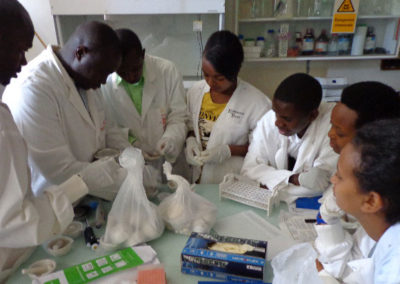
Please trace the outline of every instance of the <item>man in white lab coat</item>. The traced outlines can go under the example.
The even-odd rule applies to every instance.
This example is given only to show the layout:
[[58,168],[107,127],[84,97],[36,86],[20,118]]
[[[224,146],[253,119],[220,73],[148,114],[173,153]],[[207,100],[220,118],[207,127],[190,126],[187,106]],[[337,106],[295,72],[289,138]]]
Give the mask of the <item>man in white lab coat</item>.
[[[55,235],[62,233],[71,222],[74,215],[72,203],[89,192],[86,183],[88,170],[81,172],[82,180],[79,176],[74,175],[58,187],[54,186],[45,189],[42,197],[35,197],[31,191],[27,147],[14,122],[11,113],[6,105],[0,101],[0,144],[1,154],[0,177],[0,283],[4,283],[9,276],[31,255],[35,247]],[[21,70],[21,65],[26,65],[25,51],[31,47],[34,34],[33,26],[29,16],[25,9],[16,0],[0,0],[0,84],[5,87],[12,77],[16,77],[17,73]],[[96,170],[99,161],[92,170]],[[106,174],[113,174],[110,172],[102,172]],[[100,164],[108,162],[101,161]]]
[[[170,61],[157,57],[146,55],[138,36],[132,31],[128,29],[115,30],[120,40],[123,56],[122,63],[118,70],[108,77],[106,85],[102,86],[102,93],[108,114],[117,124],[127,132],[130,142],[141,149],[147,163],[162,171],[163,160],[182,166],[185,162],[184,156],[181,155],[187,132],[186,123],[187,118],[185,96],[181,76],[175,65]],[[184,174],[182,167],[178,173]]]
[[[108,75],[117,69],[121,60],[121,54],[118,39],[114,31],[107,25],[96,22],[89,22],[79,26],[62,48],[50,46],[26,66],[18,76],[6,89],[3,98],[8,105],[15,119],[17,126],[28,145],[29,161],[32,174],[32,188],[36,196],[41,194],[44,188],[50,185],[57,185],[64,182],[73,175],[82,171],[93,162],[93,155],[99,150],[106,147],[121,149],[129,146],[129,142],[123,136],[120,130],[112,125],[106,118],[101,96],[96,89],[105,82]],[[99,164],[99,169],[88,174],[93,179],[87,180],[89,188],[93,189],[92,194],[109,199],[113,198],[118,188],[122,178],[122,171],[116,170],[118,165],[110,160],[102,169]],[[107,168],[113,170],[111,175],[99,174]]]
[[329,145],[329,139],[327,135],[330,127],[330,114],[333,106],[325,104],[320,104],[322,96],[322,90],[320,84],[313,78],[307,74],[297,73],[286,78],[278,87],[274,95],[272,109],[260,119],[253,133],[253,139],[251,143],[242,168],[241,173],[258,182],[269,190],[279,190],[280,198],[289,203],[300,197],[308,197],[320,195],[329,185],[329,179],[335,169],[338,156]]

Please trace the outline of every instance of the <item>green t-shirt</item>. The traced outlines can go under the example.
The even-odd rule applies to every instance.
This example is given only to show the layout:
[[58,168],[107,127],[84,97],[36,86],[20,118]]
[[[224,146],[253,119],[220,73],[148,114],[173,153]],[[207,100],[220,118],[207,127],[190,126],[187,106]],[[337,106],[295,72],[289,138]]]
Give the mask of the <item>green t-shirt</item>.
[[[131,84],[126,81],[123,79],[118,75],[117,76],[117,85],[122,85],[131,99],[136,109],[141,116],[142,112],[142,100],[144,84],[144,71],[143,69],[143,74],[141,78],[137,83]],[[132,145],[137,139],[135,136],[130,133],[129,136],[129,141]]]

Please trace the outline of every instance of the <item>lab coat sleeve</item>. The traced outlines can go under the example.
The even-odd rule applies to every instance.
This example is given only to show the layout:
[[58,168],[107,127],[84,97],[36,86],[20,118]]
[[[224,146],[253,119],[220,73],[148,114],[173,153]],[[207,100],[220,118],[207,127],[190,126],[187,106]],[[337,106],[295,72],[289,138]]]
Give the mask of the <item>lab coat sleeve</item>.
[[53,184],[60,184],[73,175],[79,172],[90,163],[78,161],[72,153],[67,142],[67,135],[61,126],[61,118],[57,111],[61,107],[54,98],[47,92],[52,91],[47,88],[43,88],[38,84],[32,83],[28,85],[14,85],[10,92],[21,93],[14,96],[20,99],[13,103],[13,115],[16,123],[25,140],[28,141],[28,150],[34,167],[37,167],[47,180]]
[[0,149],[2,149],[2,166],[0,169],[0,198],[1,202],[0,211],[0,247],[23,248],[40,244],[53,235],[61,233],[70,223],[73,219],[74,213],[71,203],[87,193],[88,190],[85,184],[79,177],[75,176],[70,179],[65,183],[57,187],[56,186],[46,189],[43,195],[39,198],[35,197],[31,194],[29,174],[29,169],[26,163],[26,157],[21,157],[25,151],[21,151],[16,145],[21,145],[16,139],[22,139],[17,131],[11,132],[0,131]]
[[162,137],[167,138],[173,139],[175,141],[176,149],[176,156],[178,156],[181,151],[186,138],[187,131],[188,131],[186,124],[188,119],[188,114],[186,104],[185,93],[182,81],[181,76],[176,67],[173,64],[167,74],[165,74],[167,90],[165,90],[167,93],[169,108],[167,111],[166,128]]
[[271,165],[270,160],[274,154],[272,148],[268,145],[268,141],[270,140],[267,123],[268,123],[268,117],[273,114],[267,113],[258,123],[252,134],[252,140],[250,144],[248,152],[246,156],[241,170],[241,174],[246,176],[253,180],[255,180],[271,189],[275,189],[282,184],[282,180],[288,179],[293,172],[284,169],[280,170],[272,166]]
[[346,264],[356,256],[352,256],[352,250],[354,241],[352,236],[344,230],[340,222],[334,224],[320,225],[314,225],[317,233],[317,237],[315,241],[315,247],[319,254],[318,258],[324,267],[324,270],[335,278],[341,278],[345,270]]

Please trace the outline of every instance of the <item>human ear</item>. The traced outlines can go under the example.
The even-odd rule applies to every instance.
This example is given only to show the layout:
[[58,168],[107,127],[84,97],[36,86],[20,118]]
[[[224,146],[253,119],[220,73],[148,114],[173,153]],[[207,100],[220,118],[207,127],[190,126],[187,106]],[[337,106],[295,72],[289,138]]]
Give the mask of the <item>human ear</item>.
[[74,54],[76,59],[77,59],[79,62],[86,53],[87,55],[88,50],[87,47],[81,45],[77,47]]
[[145,48],[143,48],[142,51],[142,56],[144,59],[145,53]]
[[319,113],[318,109],[315,109],[311,111],[309,115],[309,119],[311,123],[313,121],[318,117]]
[[381,195],[376,192],[372,191],[365,195],[363,202],[362,200],[361,211],[364,213],[376,213],[383,209],[385,204],[385,203]]

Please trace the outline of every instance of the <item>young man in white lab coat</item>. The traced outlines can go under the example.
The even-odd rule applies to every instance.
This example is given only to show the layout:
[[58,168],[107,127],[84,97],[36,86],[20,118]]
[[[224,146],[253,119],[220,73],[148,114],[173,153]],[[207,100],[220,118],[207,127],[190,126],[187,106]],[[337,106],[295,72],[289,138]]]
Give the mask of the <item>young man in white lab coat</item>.
[[[357,131],[356,135],[352,142],[347,144],[341,152],[336,174],[332,177],[333,189],[338,206],[347,213],[355,217],[369,236],[377,243],[370,251],[368,256],[362,259],[352,260],[350,254],[344,255],[343,259],[349,261],[348,265],[353,271],[343,279],[344,283],[360,283],[389,284],[400,283],[400,246],[399,242],[400,226],[400,179],[399,175],[400,167],[400,119],[380,120],[367,124]],[[324,276],[324,283],[340,283],[322,271],[319,275]],[[346,239],[351,239],[346,232]],[[321,265],[318,270],[324,269]],[[337,250],[342,248],[338,245]]]
[[[106,106],[108,114],[121,128],[125,129],[131,143],[142,150],[146,162],[162,172],[162,166],[164,159],[181,167],[184,162],[184,155],[177,161],[181,153],[187,132],[186,123],[187,118],[185,96],[181,75],[173,63],[164,59],[146,54],[137,35],[129,29],[120,29],[116,32],[121,44],[122,52],[122,62],[117,71],[108,77],[106,85],[102,86],[102,93]],[[179,169],[181,174],[184,169]]]
[[242,168],[241,173],[258,182],[269,190],[279,190],[280,199],[290,203],[300,197],[320,196],[329,185],[329,179],[335,169],[338,155],[329,147],[329,139],[327,135],[330,127],[330,114],[333,106],[326,104],[321,104],[322,92],[320,84],[313,78],[307,74],[297,73],[286,78],[278,87],[273,97],[272,109],[260,119],[253,133],[253,139],[251,143]]
[[[122,149],[130,145],[119,130],[106,120],[102,97],[96,89],[105,82],[108,75],[117,69],[121,60],[121,55],[118,39],[114,31],[107,25],[96,22],[89,22],[79,26],[62,48],[50,46],[26,66],[18,76],[6,89],[3,98],[8,105],[15,119],[17,126],[28,145],[29,161],[32,174],[32,188],[36,196],[40,195],[47,186],[61,184],[73,175],[82,171],[92,163],[94,154],[99,150],[106,147]],[[111,200],[115,195],[123,178],[123,173],[116,162],[109,158],[108,163],[99,164],[98,169],[90,172],[91,180],[87,180],[89,188],[93,189],[92,194]]]
[[[54,186],[45,189],[42,197],[35,197],[31,191],[27,147],[14,122],[11,113],[6,105],[0,101],[0,144],[1,154],[0,177],[0,283],[4,283],[9,276],[30,256],[36,246],[54,236],[63,232],[73,219],[74,214],[72,203],[89,192],[84,180],[87,178],[85,172],[81,173],[82,179],[78,176],[74,175],[58,187]],[[31,47],[34,34],[34,29],[29,16],[25,9],[16,0],[0,0],[0,84],[5,87],[12,77],[16,77],[17,73],[21,70],[21,65],[26,65],[25,51]]]

